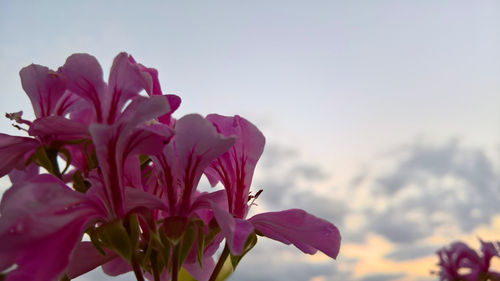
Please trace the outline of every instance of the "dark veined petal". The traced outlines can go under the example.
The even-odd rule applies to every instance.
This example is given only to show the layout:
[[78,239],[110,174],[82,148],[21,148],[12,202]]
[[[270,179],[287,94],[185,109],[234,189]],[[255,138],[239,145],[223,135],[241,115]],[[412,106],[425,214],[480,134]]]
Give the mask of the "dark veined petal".
[[[123,118],[117,123],[113,125],[95,124],[90,125],[89,129],[95,146],[98,160],[104,179],[108,201],[116,215],[121,216],[125,214],[124,197],[124,189],[127,182],[125,174],[125,169],[133,174],[139,175],[139,165],[135,165],[135,172],[134,167],[126,166],[128,157],[139,154],[156,154],[163,146],[165,140],[169,138],[168,132],[162,131],[157,134],[158,129],[144,129],[145,124],[141,124],[169,110],[167,100],[161,96],[149,98],[139,98],[133,101],[124,113]],[[139,177],[128,177],[129,179]]]
[[264,236],[281,242],[287,244],[292,244],[302,251],[309,254],[313,254],[318,250],[335,259],[339,251],[341,239],[339,231],[332,223],[316,217],[300,209],[291,209],[278,212],[271,212],[259,214],[249,219],[256,229],[261,232]]
[[218,133],[213,125],[201,116],[196,114],[191,114],[183,117],[176,122],[174,141],[168,145],[176,152],[178,162],[173,165],[179,165],[177,170],[179,173],[178,178],[181,180],[183,188],[182,203],[182,208],[184,212],[189,211],[196,188],[205,168],[217,157],[227,151],[234,143],[234,138],[228,138]]
[[74,54],[67,58],[65,63],[59,70],[67,79],[67,85],[69,90],[87,101],[94,110],[95,116],[97,122],[103,122],[104,115],[103,110],[104,96],[106,88],[106,84],[103,80],[103,72],[101,67],[96,58],[87,54]]
[[[66,85],[60,74],[55,72],[44,66],[32,64],[20,70],[20,74],[22,86],[29,97],[33,107],[36,117],[44,117],[56,113],[55,109],[66,88]],[[64,114],[65,112],[60,113]]]
[[142,72],[136,62],[126,53],[122,52],[115,57],[110,71],[108,89],[104,99],[106,120],[109,125],[115,122],[119,116],[126,102],[137,96],[143,90],[149,91],[152,87],[152,78],[148,73]]
[[224,186],[228,194],[229,209],[235,215],[240,218],[245,218],[248,209],[247,204],[249,192],[255,167],[263,151],[265,144],[265,138],[255,125],[240,116],[228,117],[215,114],[207,115],[207,118],[216,127],[218,132],[226,136],[235,136],[236,141],[233,147],[210,164],[205,172],[212,186],[220,181]]

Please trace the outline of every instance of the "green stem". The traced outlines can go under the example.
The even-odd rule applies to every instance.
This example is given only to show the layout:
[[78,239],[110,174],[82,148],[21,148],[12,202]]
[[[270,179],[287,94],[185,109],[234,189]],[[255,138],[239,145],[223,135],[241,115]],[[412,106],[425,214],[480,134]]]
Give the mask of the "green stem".
[[230,252],[228,247],[227,244],[226,244],[216,265],[209,280],[210,281],[215,281],[217,278]]

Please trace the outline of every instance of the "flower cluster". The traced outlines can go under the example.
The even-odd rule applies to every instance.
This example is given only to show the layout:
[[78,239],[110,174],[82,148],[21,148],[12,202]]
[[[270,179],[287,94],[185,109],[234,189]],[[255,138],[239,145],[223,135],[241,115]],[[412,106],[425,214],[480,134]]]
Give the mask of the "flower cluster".
[[[99,266],[112,277],[132,270],[138,280],[177,280],[181,268],[198,280],[215,280],[224,261],[230,260],[234,269],[240,260],[255,244],[259,235],[295,246],[305,253],[312,254],[318,250],[335,259],[340,248],[340,233],[333,224],[299,209],[262,213],[247,219],[249,208],[261,193],[250,191],[254,169],[264,149],[265,138],[256,126],[240,116],[229,117],[213,114],[204,117],[193,113],[176,120],[171,114],[181,105],[179,96],[162,94],[156,70],[137,63],[129,54],[121,53],[114,59],[107,84],[103,79],[103,71],[95,58],[87,54],[74,54],[56,71],[33,63],[20,71],[22,86],[31,101],[36,118],[31,121],[23,119],[21,111],[5,115],[16,122],[15,126],[30,135],[25,137],[0,134],[0,176],[9,175],[12,185],[3,195],[0,205],[0,277],[8,281],[28,280],[39,281],[75,278]],[[203,193],[196,189],[203,174],[213,186],[220,184],[225,188]],[[218,262],[213,259],[219,246],[224,248]],[[85,233],[90,239],[81,240]]]
[[500,241],[494,242],[485,242],[480,239],[481,247],[479,255],[475,250],[471,249],[468,245],[462,242],[453,242],[450,246],[442,248],[437,252],[439,259],[438,265],[441,269],[437,273],[442,281],[496,281],[500,280],[500,272],[495,272],[490,269],[490,264],[493,257],[500,257]]

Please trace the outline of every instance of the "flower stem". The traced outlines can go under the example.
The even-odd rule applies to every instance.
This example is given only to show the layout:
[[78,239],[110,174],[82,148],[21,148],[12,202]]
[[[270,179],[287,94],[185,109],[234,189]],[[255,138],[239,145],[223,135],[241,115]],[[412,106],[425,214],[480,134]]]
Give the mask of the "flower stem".
[[141,268],[136,259],[135,255],[133,255],[131,260],[131,264],[137,281],[145,281]]
[[154,279],[154,281],[160,281],[160,275],[158,265],[157,254],[158,254],[155,250],[151,255],[151,262]]
[[219,274],[230,252],[228,247],[227,244],[226,244],[216,265],[209,280],[210,281],[215,281]]
[[173,261],[172,262],[172,277],[171,281],[178,281],[179,260],[180,245],[181,244],[176,244],[178,245],[175,245],[173,250],[172,257]]

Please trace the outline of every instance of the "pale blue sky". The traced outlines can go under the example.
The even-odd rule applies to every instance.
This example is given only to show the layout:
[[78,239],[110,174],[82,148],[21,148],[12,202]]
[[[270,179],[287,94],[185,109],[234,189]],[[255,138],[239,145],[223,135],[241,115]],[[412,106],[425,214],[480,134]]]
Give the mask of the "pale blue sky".
[[[294,161],[315,167],[326,175],[321,182],[309,183],[314,188],[339,200],[351,198],[349,184],[357,176],[370,172],[373,182],[392,171],[414,151],[445,149],[455,138],[459,143],[457,150],[480,151],[495,164],[500,151],[500,1],[197,1],[2,1],[0,5],[0,87],[2,97],[0,112],[31,111],[27,97],[23,94],[18,75],[20,68],[33,62],[55,68],[63,64],[66,57],[75,52],[87,52],[97,57],[107,72],[115,55],[121,51],[129,51],[139,62],[158,69],[163,89],[184,99],[176,116],[191,112],[228,114],[239,114],[248,118],[261,128],[274,152],[289,153]],[[0,129],[18,135],[7,119],[1,119]],[[367,197],[346,209],[352,210],[369,201],[370,196],[363,193]],[[255,175],[265,189],[267,174]],[[403,156],[387,156],[402,151]],[[282,170],[273,176],[285,176]],[[391,162],[386,169],[381,162]]]

